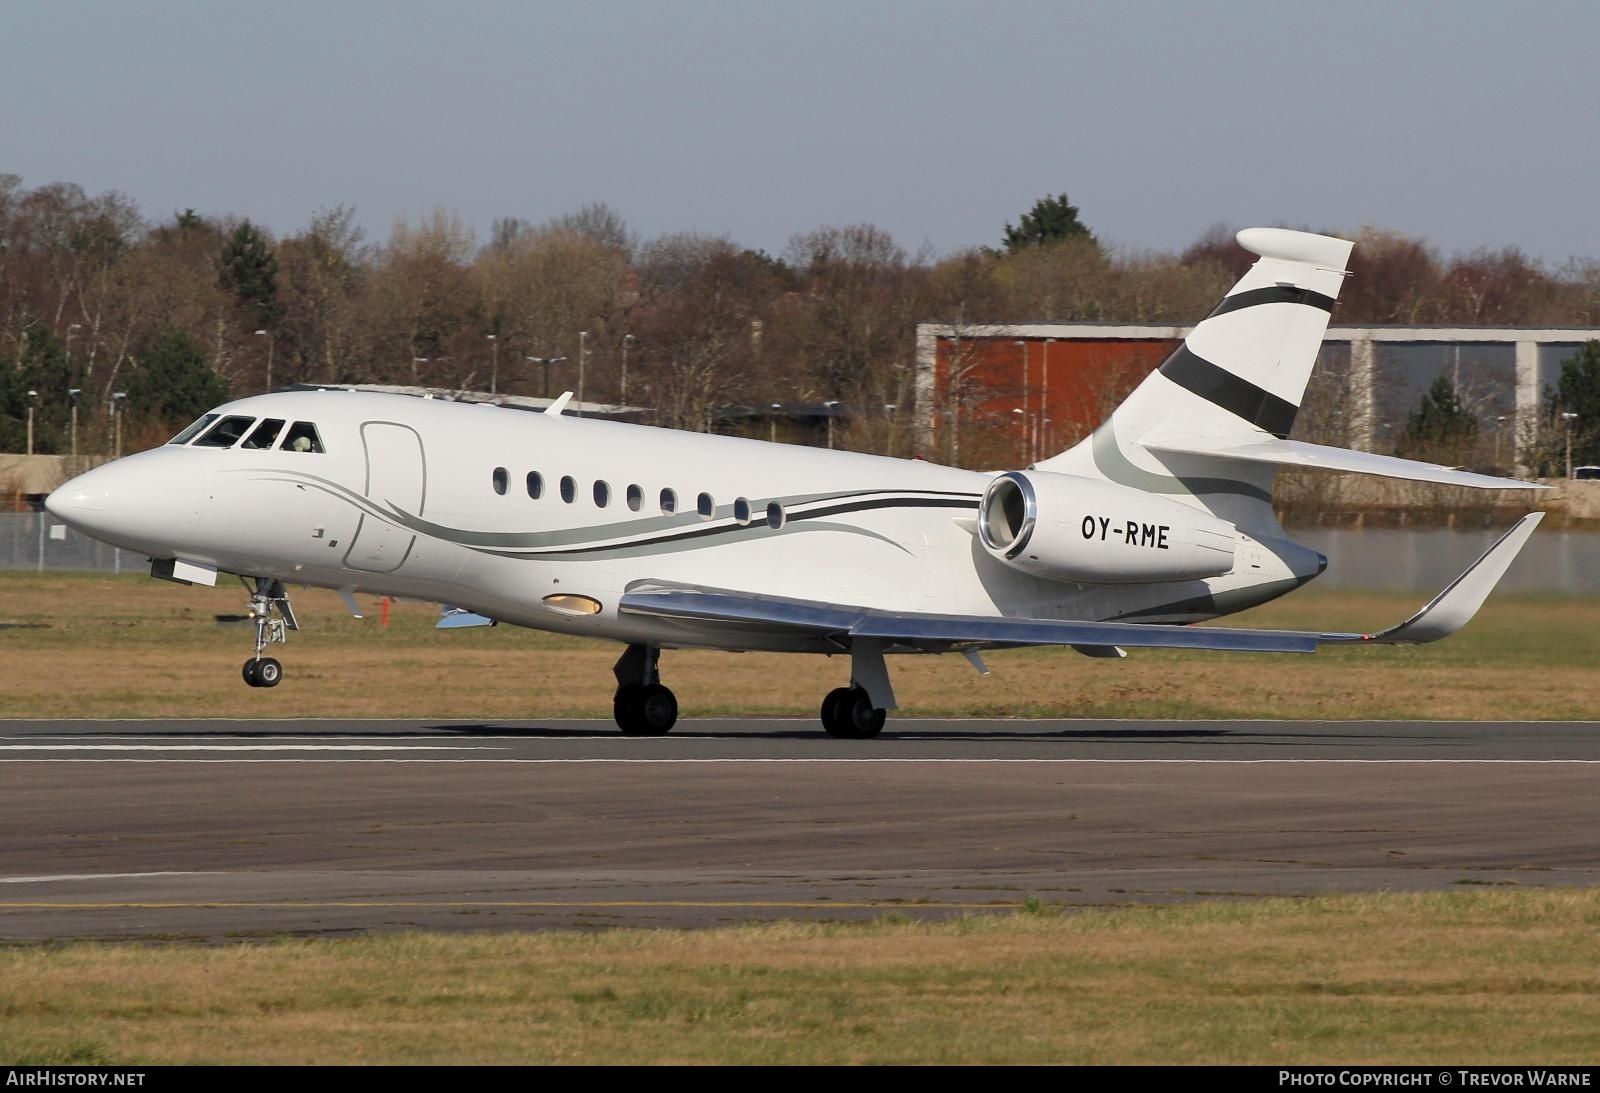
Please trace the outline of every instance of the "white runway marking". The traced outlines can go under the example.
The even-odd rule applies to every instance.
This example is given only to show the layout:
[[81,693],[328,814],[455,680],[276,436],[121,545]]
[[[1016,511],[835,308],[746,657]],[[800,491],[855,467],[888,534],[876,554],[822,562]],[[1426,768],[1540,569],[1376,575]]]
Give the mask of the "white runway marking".
[[[1192,759],[1047,758],[979,758],[883,757],[849,758],[693,758],[421,758],[241,758],[237,759],[167,758],[64,758],[10,759],[0,755],[0,762],[25,763],[162,763],[175,764],[266,763],[473,764],[562,765],[746,765],[783,764],[907,765],[948,764],[1217,765],[1263,766],[1268,765],[1443,766],[1455,765],[1516,766],[1600,766],[1600,759],[1363,759],[1341,758]],[[126,750],[225,750],[229,749],[148,748]],[[442,748],[433,750],[473,750]],[[400,748],[375,750],[411,750]]]
[[133,879],[153,877],[218,875],[209,871],[153,871],[149,872],[76,874],[0,877],[0,884],[17,884],[119,879]]
[[0,759],[6,752],[23,751],[178,751],[192,752],[301,751],[377,752],[410,751],[475,751],[508,749],[472,746],[464,747],[449,745],[355,745],[333,744],[189,744],[178,745],[165,742],[148,744],[52,744],[0,745]]

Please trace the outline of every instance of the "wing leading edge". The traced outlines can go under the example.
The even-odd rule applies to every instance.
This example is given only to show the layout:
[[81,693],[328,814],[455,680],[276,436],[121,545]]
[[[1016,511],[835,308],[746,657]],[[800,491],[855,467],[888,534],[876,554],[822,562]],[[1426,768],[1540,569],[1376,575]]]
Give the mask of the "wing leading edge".
[[618,604],[622,614],[807,635],[835,642],[842,650],[857,638],[882,643],[888,648],[935,652],[963,648],[1069,644],[1093,655],[1113,655],[1116,647],[1197,649],[1219,651],[1312,653],[1321,644],[1415,644],[1437,640],[1455,632],[1474,616],[1544,515],[1536,512],[1524,517],[1424,608],[1398,626],[1372,634],[1272,630],[892,612],[726,590],[647,581],[634,582]]

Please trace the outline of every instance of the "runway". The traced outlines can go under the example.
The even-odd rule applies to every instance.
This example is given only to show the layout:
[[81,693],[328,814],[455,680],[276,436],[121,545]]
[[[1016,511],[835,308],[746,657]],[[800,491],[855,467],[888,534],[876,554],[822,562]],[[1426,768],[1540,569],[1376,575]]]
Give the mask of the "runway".
[[0,940],[94,937],[238,937],[402,929],[590,928],[615,925],[693,926],[779,917],[940,916],[1013,907],[1029,897],[1072,905],[1467,885],[1596,885],[1600,874],[1600,723],[992,721],[895,720],[877,741],[831,741],[811,720],[735,719],[685,721],[668,738],[627,739],[605,721],[0,721]]

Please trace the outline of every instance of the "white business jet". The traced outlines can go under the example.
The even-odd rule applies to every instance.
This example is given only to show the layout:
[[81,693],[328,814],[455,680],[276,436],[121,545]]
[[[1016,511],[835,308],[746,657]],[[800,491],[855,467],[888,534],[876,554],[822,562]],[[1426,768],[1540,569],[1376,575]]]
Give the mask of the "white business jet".
[[357,591],[447,603],[440,626],[509,624],[623,642],[614,712],[624,734],[662,735],[676,723],[678,701],[659,678],[659,650],[681,646],[848,655],[851,683],[826,695],[820,720],[833,737],[875,737],[895,702],[885,654],[961,652],[982,672],[981,649],[1064,644],[1092,657],[1121,657],[1127,647],[1310,653],[1323,643],[1425,643],[1453,633],[1472,617],[1540,520],[1529,514],[1420,613],[1374,635],[1190,627],[1274,599],[1319,575],[1327,559],[1288,540],[1269,502],[1275,468],[1288,465],[1482,488],[1535,488],[1526,483],[1287,439],[1345,273],[1351,241],[1260,227],[1237,236],[1259,259],[1176,351],[1084,442],[1025,469],[981,473],[920,462],[565,416],[566,395],[543,412],[351,390],[288,391],[246,398],[215,408],[164,446],[94,468],[47,498],[50,514],[87,534],[150,557],[154,577],[209,585],[237,573],[251,590],[257,649],[242,673],[251,686],[275,687],[284,670],[266,651],[299,626],[285,590],[290,583],[337,589],[355,614]]

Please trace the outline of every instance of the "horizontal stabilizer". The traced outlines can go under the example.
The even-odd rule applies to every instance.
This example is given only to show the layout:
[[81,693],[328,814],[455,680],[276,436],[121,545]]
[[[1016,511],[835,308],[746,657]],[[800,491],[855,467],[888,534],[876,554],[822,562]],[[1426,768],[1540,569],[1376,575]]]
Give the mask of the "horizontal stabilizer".
[[1533,513],[1525,516],[1499,539],[1471,566],[1421,610],[1401,624],[1376,634],[1326,634],[1319,639],[1325,643],[1419,644],[1438,640],[1454,633],[1472,619],[1528,540],[1543,517],[1544,513]]
[[1259,435],[1250,437],[1217,437],[1189,434],[1162,435],[1159,430],[1140,441],[1143,447],[1159,455],[1187,455],[1381,476],[1407,480],[1484,489],[1547,489],[1545,485],[1473,473],[1429,463]]

